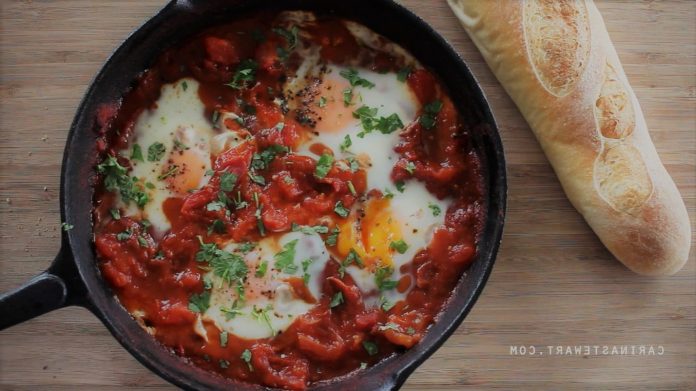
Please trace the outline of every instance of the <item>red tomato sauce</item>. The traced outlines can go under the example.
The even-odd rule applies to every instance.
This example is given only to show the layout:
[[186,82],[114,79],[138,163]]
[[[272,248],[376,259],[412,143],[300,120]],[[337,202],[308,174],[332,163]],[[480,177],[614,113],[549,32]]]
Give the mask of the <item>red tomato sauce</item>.
[[[189,308],[189,297],[204,292],[203,272],[195,256],[200,249],[199,236],[207,243],[230,239],[241,242],[290,231],[293,224],[314,225],[330,220],[329,229],[344,220],[333,212],[338,200],[348,209],[368,192],[365,170],[345,171],[333,166],[324,178],[315,177],[316,159],[281,152],[260,174],[266,184],[257,184],[247,175],[253,155],[275,144],[295,149],[313,128],[301,112],[284,110],[273,102],[280,97],[286,73],[299,65],[300,59],[290,51],[287,39],[273,32],[275,16],[265,14],[208,29],[177,46],[165,50],[117,104],[102,107],[97,115],[98,146],[102,156],[117,156],[117,152],[128,147],[138,115],[156,104],[161,86],[189,76],[200,82],[199,94],[210,118],[219,110],[248,113],[243,124],[229,124],[248,132],[253,141],[220,153],[211,163],[215,172],[208,184],[183,198],[169,198],[162,207],[173,228],[163,236],[155,235],[148,225],[125,216],[115,220],[109,211],[114,207],[115,196],[99,183],[94,206],[95,244],[103,277],[110,283],[121,303],[158,341],[193,364],[226,377],[272,387],[303,389],[312,383],[359,371],[418,343],[441,311],[459,279],[476,255],[476,240],[484,225],[483,184],[479,157],[471,144],[465,124],[438,79],[426,69],[412,69],[406,81],[422,106],[418,116],[425,115],[423,107],[436,100],[442,103],[430,129],[417,120],[405,126],[395,150],[401,158],[392,168],[392,181],[415,180],[424,182],[430,193],[455,200],[445,213],[445,224],[435,230],[431,243],[401,270],[405,275],[394,289],[404,291],[415,282],[405,298],[388,310],[366,308],[360,291],[349,275],[341,276],[338,259],[328,263],[324,272],[323,293],[312,310],[296,319],[288,329],[273,338],[246,340],[230,334],[224,346],[217,337],[206,341],[192,330],[197,314]],[[304,29],[320,47],[323,61],[339,64],[360,55],[366,68],[382,72],[398,72],[403,63],[386,53],[362,48],[344,25],[335,19],[322,18]],[[238,180],[229,197],[240,197],[251,206],[230,211],[209,209],[205,206],[219,197],[222,171],[237,174]],[[232,80],[239,63],[252,58],[258,65],[254,82],[248,88],[234,89],[224,85]],[[312,300],[301,280],[290,282],[297,295]],[[344,305],[330,309],[329,301],[338,292],[342,292]],[[203,323],[211,336],[220,333],[213,323]],[[224,224],[222,231],[208,229],[216,219]],[[364,342],[375,343],[376,352],[368,352]],[[128,159],[120,157],[117,161],[128,169]],[[328,148],[318,143],[311,150],[323,151]],[[291,53],[284,60],[278,57],[285,49]],[[251,354],[248,362],[241,357],[247,349]]]

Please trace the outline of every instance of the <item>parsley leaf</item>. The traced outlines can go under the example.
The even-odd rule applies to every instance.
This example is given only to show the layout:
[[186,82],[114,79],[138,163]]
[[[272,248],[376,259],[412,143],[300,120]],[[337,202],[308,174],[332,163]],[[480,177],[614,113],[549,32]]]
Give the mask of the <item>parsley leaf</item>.
[[268,263],[268,262],[264,260],[265,261],[261,262],[255,272],[255,276],[259,278],[261,278],[265,276],[267,271]]
[[344,298],[342,292],[339,291],[333,296],[330,302],[330,308],[334,308],[343,303],[344,302]]
[[392,241],[389,246],[390,248],[395,250],[401,254],[403,254],[407,251],[409,246],[406,242],[402,240],[397,240],[399,241]]
[[272,333],[275,334],[275,331],[271,323],[269,313],[272,309],[272,307],[269,303],[265,308],[257,308],[255,304],[253,307],[253,311],[251,312],[251,316],[256,320],[263,323],[268,326]]
[[338,272],[341,278],[343,278],[345,274],[346,268],[350,265],[354,263],[363,268],[364,263],[357,252],[352,248],[349,251],[349,252],[344,261],[340,263]]
[[412,71],[412,68],[407,66],[399,70],[397,74],[397,80],[401,82],[405,82],[408,78]]
[[196,255],[196,260],[200,262],[208,262],[213,274],[219,277],[229,285],[236,281],[238,287],[242,285],[248,273],[248,268],[245,261],[240,255],[227,252],[219,249],[215,243],[204,243],[199,235],[200,249]]
[[240,89],[245,87],[255,80],[256,69],[258,68],[258,64],[254,60],[250,59],[247,59],[242,61],[236,69],[231,81],[225,85],[235,89]]
[[130,230],[126,230],[117,234],[116,237],[118,241],[124,241],[130,239],[132,233]]
[[220,331],[220,346],[224,348],[225,347],[227,346],[228,340],[228,334],[226,331],[222,331],[221,333]]
[[335,204],[334,211],[335,213],[341,217],[345,218],[346,217],[350,214],[350,210],[344,207],[343,202],[339,201]]
[[209,307],[211,294],[210,291],[207,290],[199,294],[194,294],[189,297],[188,309],[194,312],[198,313],[202,313],[206,312]]
[[275,263],[274,264],[274,268],[283,272],[287,274],[293,274],[297,271],[298,267],[294,262],[295,252],[295,248],[298,242],[298,238],[287,243],[283,247],[283,249],[274,256]]
[[348,107],[352,104],[353,96],[353,89],[351,88],[347,88],[343,90],[343,98],[344,106]]
[[208,229],[208,235],[215,233],[222,234],[226,232],[226,228],[224,222],[221,220],[217,219],[216,218]]
[[236,247],[238,248],[236,249],[245,254],[251,252],[257,245],[257,243],[253,242],[245,242]]
[[410,161],[406,163],[405,169],[409,174],[413,174],[416,168],[415,164],[412,162]]
[[294,25],[288,30],[283,28],[273,28],[272,31],[282,37],[286,39],[288,46],[288,50],[292,51],[296,47],[298,40],[298,27]]
[[74,225],[64,222],[61,224],[62,230],[66,232],[72,230],[74,227]]
[[138,160],[142,162],[144,161],[142,150],[139,144],[133,144],[132,150],[131,152],[130,159],[134,160]]
[[317,107],[323,108],[325,107],[327,103],[327,99],[326,98],[322,96],[319,100],[317,105],[319,106]]
[[292,231],[295,232],[299,231],[305,234],[310,235],[315,233],[318,234],[325,234],[329,232],[329,227],[321,225],[311,226],[299,225],[295,223],[292,223],[291,228]]
[[420,118],[419,121],[420,124],[427,129],[432,129],[435,125],[437,116],[441,109],[443,105],[442,101],[434,100],[423,107],[423,113]]
[[252,171],[249,171],[248,174],[249,178],[255,183],[259,184],[259,185],[263,186],[266,184],[265,179],[263,176],[259,175]]
[[306,258],[308,259],[304,259],[301,263],[303,274],[303,281],[305,285],[307,285],[311,276],[308,272],[307,273],[309,267],[314,260],[310,258]]
[[378,352],[378,347],[374,342],[368,341],[363,341],[362,344],[364,348],[370,356],[376,355]]
[[439,216],[441,213],[441,209],[438,205],[431,203],[429,203],[428,206],[430,208],[433,215],[434,216]]
[[275,158],[280,154],[289,152],[289,148],[285,146],[276,144],[270,146],[263,151],[259,153],[254,153],[252,157],[251,166],[254,169],[261,170],[266,169]]
[[127,175],[127,169],[119,164],[116,158],[112,156],[108,156],[102,163],[97,166],[97,172],[104,175],[104,185],[107,191],[113,192],[117,191],[120,193],[122,200],[128,204],[133,201],[141,208],[145,206],[149,200],[149,196],[143,191],[142,187],[138,182],[137,178],[132,178]]
[[393,274],[393,268],[379,265],[375,271],[375,282],[380,291],[389,290],[395,288],[398,282],[394,280],[387,279]]
[[119,209],[113,208],[109,210],[111,215],[114,220],[120,220],[121,217]]
[[153,162],[161,160],[161,159],[164,155],[166,151],[166,149],[164,145],[160,142],[155,142],[148,147],[148,158],[147,156],[148,161]]
[[395,184],[396,189],[400,192],[403,193],[405,188],[405,183],[402,181],[397,181]]
[[331,155],[325,153],[321,155],[321,156],[317,162],[316,168],[314,173],[317,178],[322,179],[326,176],[332,167],[334,159],[332,155]]
[[352,141],[349,134],[344,137],[344,139],[339,146],[341,151],[344,152],[349,149],[352,145]]
[[360,86],[368,88],[372,88],[376,85],[370,81],[363,78],[359,76],[358,71],[354,69],[348,69],[340,72],[340,75],[349,81],[351,87]]
[[361,138],[375,130],[377,130],[383,134],[389,134],[404,127],[404,125],[397,113],[394,113],[386,117],[377,117],[378,109],[373,107],[366,106],[362,106],[353,112],[353,117],[359,119],[360,119],[363,130],[357,135]]
[[249,370],[253,372],[253,367],[251,363],[252,355],[251,351],[249,349],[245,349],[242,353],[240,357],[247,365],[249,369]]
[[233,173],[223,172],[220,177],[220,189],[223,191],[227,192],[232,191],[237,180],[237,176]]
[[338,236],[340,232],[340,228],[339,227],[335,227],[331,232],[331,233],[327,238],[325,242],[327,246],[335,246],[337,242]]

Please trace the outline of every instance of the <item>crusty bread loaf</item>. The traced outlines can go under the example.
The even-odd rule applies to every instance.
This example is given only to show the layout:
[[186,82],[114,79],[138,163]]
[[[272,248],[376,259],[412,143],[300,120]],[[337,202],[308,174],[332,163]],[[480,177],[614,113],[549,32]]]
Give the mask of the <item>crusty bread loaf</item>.
[[675,273],[685,264],[689,253],[691,233],[685,205],[674,183],[662,164],[651,140],[638,102],[629,84],[600,14],[592,1],[574,0],[447,0],[450,6],[498,79],[514,101],[534,132],[574,207],[580,212],[607,248],[630,269],[643,275],[666,275]]

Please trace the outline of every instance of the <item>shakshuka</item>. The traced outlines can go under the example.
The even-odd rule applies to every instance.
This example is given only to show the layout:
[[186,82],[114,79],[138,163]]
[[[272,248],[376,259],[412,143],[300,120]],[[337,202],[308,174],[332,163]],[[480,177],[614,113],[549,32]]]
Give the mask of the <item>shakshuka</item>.
[[96,121],[100,159],[93,217],[94,241],[101,271],[122,304],[149,334],[192,364],[234,379],[278,388],[303,389],[314,383],[363,370],[420,342],[474,257],[485,217],[481,162],[465,125],[443,85],[406,50],[356,22],[304,12],[285,12],[252,16],[208,29],[163,52],[119,102],[99,108]]

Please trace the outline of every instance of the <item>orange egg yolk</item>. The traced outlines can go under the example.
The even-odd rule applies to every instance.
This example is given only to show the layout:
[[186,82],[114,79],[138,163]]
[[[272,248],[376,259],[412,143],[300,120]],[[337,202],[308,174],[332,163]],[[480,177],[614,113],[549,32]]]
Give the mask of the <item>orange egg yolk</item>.
[[[350,105],[346,106],[344,102],[344,91],[348,90],[351,88],[347,81],[331,74],[325,76],[314,102],[317,106],[318,119],[315,129],[320,132],[337,132],[345,128],[356,121],[352,114],[354,106]],[[354,101],[357,96],[353,96]]]
[[393,266],[392,254],[394,250],[390,246],[391,242],[400,240],[402,236],[400,226],[392,214],[390,206],[390,200],[386,198],[368,200],[365,210],[365,216],[358,222],[355,215],[351,215],[348,220],[341,225],[337,245],[337,250],[341,256],[345,257],[352,248],[363,260],[367,269],[373,269],[377,266]]
[[181,151],[175,151],[170,155],[169,164],[165,165],[161,174],[164,176],[169,188],[174,192],[181,194],[187,194],[189,190],[196,189],[200,186],[201,180],[205,173],[206,168],[206,164],[202,156],[192,149]]

